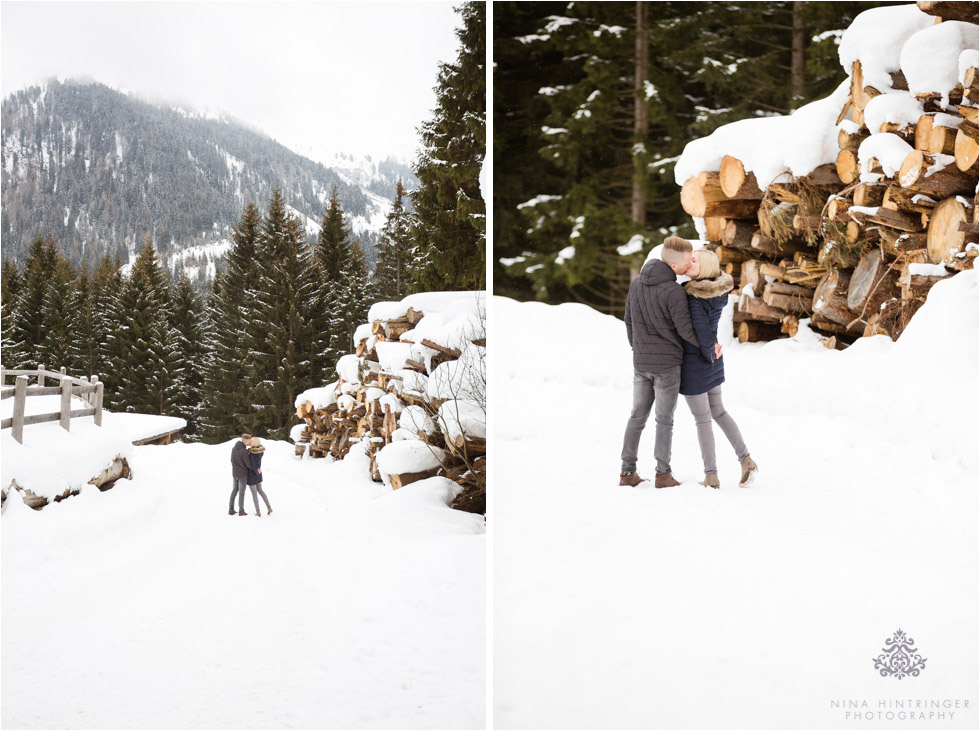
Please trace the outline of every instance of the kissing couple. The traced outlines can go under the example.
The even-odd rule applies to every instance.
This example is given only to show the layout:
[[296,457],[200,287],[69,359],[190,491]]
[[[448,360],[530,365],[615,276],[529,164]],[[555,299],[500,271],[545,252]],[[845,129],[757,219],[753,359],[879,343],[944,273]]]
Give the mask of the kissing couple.
[[[717,423],[734,449],[741,466],[740,488],[753,485],[758,468],[750,456],[737,425],[722,403],[721,384],[725,381],[721,347],[717,340],[717,329],[721,313],[734,286],[732,277],[720,269],[718,255],[705,249],[694,252],[690,241],[672,235],[664,240],[660,259],[650,259],[630,285],[625,312],[627,336],[633,351],[633,406],[626,428],[621,459],[620,485],[634,487],[645,481],[636,471],[639,441],[652,407],[655,411],[656,431],[654,454],[656,461],[655,488],[665,488],[682,484],[672,477],[670,462],[672,442],[673,416],[679,393],[684,395],[695,419],[705,475],[702,485],[719,489],[712,420]],[[677,281],[678,274],[691,278],[681,286]]]

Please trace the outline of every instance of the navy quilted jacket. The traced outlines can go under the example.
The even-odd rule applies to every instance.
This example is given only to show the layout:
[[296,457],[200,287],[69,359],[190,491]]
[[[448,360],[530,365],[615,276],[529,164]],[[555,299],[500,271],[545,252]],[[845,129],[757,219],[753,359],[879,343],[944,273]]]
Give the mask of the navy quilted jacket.
[[670,267],[659,259],[653,259],[646,263],[640,273],[631,284],[626,304],[625,319],[628,339],[633,350],[633,370],[640,372],[661,372],[669,367],[681,365],[683,358],[683,342],[699,347],[685,293],[676,280],[676,275]]
[[250,464],[247,479],[247,485],[253,485],[263,483],[263,477],[257,472],[261,467],[262,459],[264,452],[265,451],[256,453],[249,451],[248,456]]
[[717,329],[721,313],[728,300],[728,294],[733,288],[733,279],[728,273],[721,273],[717,278],[692,280],[684,284],[690,311],[691,320],[698,339],[702,346],[697,348],[687,342],[683,344],[683,359],[680,390],[681,395],[695,395],[704,393],[724,382],[724,367],[723,358],[714,359],[714,347],[717,342]]

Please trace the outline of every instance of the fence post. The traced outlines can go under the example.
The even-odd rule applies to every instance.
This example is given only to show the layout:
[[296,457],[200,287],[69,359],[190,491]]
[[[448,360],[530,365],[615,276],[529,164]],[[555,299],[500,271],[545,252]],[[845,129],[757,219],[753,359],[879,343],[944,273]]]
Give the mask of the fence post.
[[94,421],[97,426],[102,426],[103,398],[104,385],[101,381],[97,383],[97,389],[95,393],[95,408]]
[[[93,393],[81,393],[81,398],[91,405],[94,405]],[[89,376],[82,376],[78,378],[81,382],[87,385],[89,382]]]
[[37,383],[38,387],[45,387],[45,377],[42,372],[46,367],[42,364],[38,364],[38,370]]
[[23,444],[23,434],[27,387],[28,377],[23,375],[16,378],[14,404],[12,419],[12,437],[19,443]]
[[60,372],[62,376],[66,376],[67,372],[66,373],[66,368],[67,367],[63,366],[60,368]]
[[[94,385],[99,383],[99,378],[97,374],[93,374],[91,378],[91,383]],[[89,396],[89,401],[94,407],[95,403],[95,392],[92,392]]]
[[6,371],[6,367],[0,366],[0,387],[5,386]]
[[71,379],[66,378],[61,380],[60,426],[70,432],[70,421],[71,401],[72,383]]

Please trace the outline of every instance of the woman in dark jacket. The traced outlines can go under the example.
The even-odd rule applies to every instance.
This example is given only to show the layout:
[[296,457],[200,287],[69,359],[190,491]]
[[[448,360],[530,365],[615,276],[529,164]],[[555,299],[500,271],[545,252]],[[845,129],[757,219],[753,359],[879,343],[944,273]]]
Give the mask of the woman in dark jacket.
[[758,469],[748,452],[735,421],[724,408],[721,395],[721,385],[724,381],[724,364],[721,357],[715,358],[719,318],[734,284],[730,274],[721,272],[717,255],[707,249],[694,252],[691,267],[686,274],[692,279],[683,285],[688,297],[691,319],[698,340],[701,345],[700,350],[684,340],[680,392],[684,395],[696,421],[699,443],[704,464],[705,480],[700,484],[716,488],[720,487],[717,471],[712,420],[717,422],[735,450],[742,467],[740,486],[747,487],[753,483]]
[[260,507],[258,497],[260,494],[267,507],[267,515],[272,513],[272,509],[270,503],[262,487],[262,469],[261,467],[262,459],[265,449],[258,438],[253,437],[249,449],[249,456],[250,467],[247,478],[247,483],[251,491],[256,511],[256,516],[261,517]]

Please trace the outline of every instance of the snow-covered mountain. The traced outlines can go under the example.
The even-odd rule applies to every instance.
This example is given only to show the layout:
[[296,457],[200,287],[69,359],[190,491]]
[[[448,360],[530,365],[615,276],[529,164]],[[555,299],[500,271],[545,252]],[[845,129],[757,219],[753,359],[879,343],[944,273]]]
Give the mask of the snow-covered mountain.
[[263,210],[274,187],[279,186],[311,236],[317,234],[320,217],[334,185],[372,264],[376,239],[391,204],[398,177],[410,188],[416,183],[409,164],[390,158],[381,161],[338,153],[327,166],[296,153],[258,130],[225,115],[152,103],[97,83],[52,81],[8,95],[2,102],[2,230],[4,254],[21,261],[32,238],[39,233],[56,237],[71,260],[92,262],[105,251],[117,252],[128,262],[150,234],[172,268],[184,265],[192,276],[209,275],[230,244],[230,232],[246,204],[253,201]]

